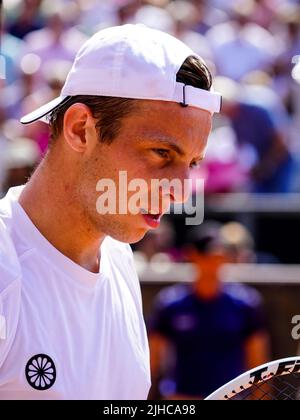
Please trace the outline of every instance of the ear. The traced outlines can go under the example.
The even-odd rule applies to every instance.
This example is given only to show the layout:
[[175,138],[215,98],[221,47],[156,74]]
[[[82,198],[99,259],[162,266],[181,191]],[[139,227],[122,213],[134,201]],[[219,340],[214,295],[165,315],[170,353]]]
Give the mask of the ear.
[[88,106],[81,103],[75,103],[69,107],[65,113],[64,117],[63,126],[63,132],[65,140],[72,149],[77,152],[82,153],[93,147],[98,140],[95,125],[95,120],[92,115],[91,111]]

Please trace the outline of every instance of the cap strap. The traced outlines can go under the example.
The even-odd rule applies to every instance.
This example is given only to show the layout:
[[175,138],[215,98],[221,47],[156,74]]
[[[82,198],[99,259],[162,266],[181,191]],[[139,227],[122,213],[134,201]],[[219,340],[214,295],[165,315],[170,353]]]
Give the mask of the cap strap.
[[173,100],[180,103],[181,105],[185,107],[190,105],[196,107],[206,110],[213,114],[221,111],[221,96],[219,93],[198,88],[193,87],[179,82],[176,82],[175,90]]

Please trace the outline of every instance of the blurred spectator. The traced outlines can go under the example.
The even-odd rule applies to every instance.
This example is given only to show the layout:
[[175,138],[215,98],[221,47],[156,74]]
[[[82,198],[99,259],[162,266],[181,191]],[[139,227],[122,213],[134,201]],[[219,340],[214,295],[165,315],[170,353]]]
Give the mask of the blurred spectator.
[[98,0],[76,0],[80,8],[80,14],[78,20],[78,24],[80,29],[85,33],[90,36],[98,29],[116,25],[119,23],[117,15],[118,2],[114,0],[104,0],[100,2],[100,4]]
[[53,5],[45,2],[45,27],[37,31],[33,31],[24,38],[25,43],[24,56],[30,55],[32,60],[34,59],[39,61],[39,65],[35,74],[35,88],[42,86],[45,81],[43,75],[48,67],[54,61],[69,61],[71,65],[78,50],[87,38],[84,34],[77,29],[76,26],[78,11],[75,4],[71,1],[64,4],[63,0],[56,0]]
[[154,29],[155,29],[170,33],[174,33],[174,21],[169,13],[164,9],[151,5],[144,5],[137,11],[134,17],[134,23],[138,23],[143,24]]
[[116,23],[120,25],[124,24],[133,23],[135,14],[138,12],[144,1],[140,0],[115,0],[118,7],[117,9],[117,13],[118,23]]
[[283,134],[278,128],[274,122],[273,117],[269,110],[262,106],[250,103],[243,99],[242,91],[239,85],[228,79],[224,78],[219,78],[214,81],[217,89],[221,91],[223,95],[223,105],[222,110],[223,114],[227,116],[232,127],[235,132],[238,144],[248,157],[253,155],[253,162],[251,170],[252,191],[264,193],[285,193],[290,191],[293,171],[293,162]]
[[[8,140],[5,135],[3,129],[4,124],[6,115],[5,114],[4,109],[0,100],[0,151],[1,149],[0,158],[0,197],[2,197],[2,193],[4,188],[3,185],[6,174],[5,160],[7,152],[7,148]],[[2,93],[2,89],[0,85],[0,94]]]
[[[45,82],[43,86],[36,90],[33,90],[32,93],[25,97],[21,104],[21,114],[25,114],[51,100],[59,96],[68,72],[71,66],[70,62],[61,60],[53,60],[48,63],[47,69],[45,68],[42,75]],[[42,156],[46,151],[48,146],[49,134],[48,125],[42,121],[38,121],[34,124],[25,126],[24,131],[25,136],[34,140],[37,144],[40,150]]]
[[40,60],[34,55],[29,54],[21,59],[20,58],[19,69],[19,76],[18,80],[13,83],[7,85],[3,90],[0,100],[5,106],[8,118],[13,118],[20,119],[23,114],[22,104],[34,91],[35,74],[39,67]]
[[6,176],[3,183],[3,193],[5,194],[9,188],[20,185],[26,183],[28,179],[31,175],[35,167],[39,160],[39,152],[37,147],[35,143],[29,139],[23,138],[19,138],[9,142],[8,145],[4,163],[6,170]]
[[206,35],[207,31],[211,28],[228,20],[228,15],[226,11],[216,6],[213,2],[209,2],[205,0],[191,0],[191,2],[197,9],[196,17],[197,21],[192,29],[200,33],[201,34]]
[[272,86],[273,90],[277,92],[280,96],[284,105],[285,105],[290,114],[294,113],[293,105],[291,101],[291,87],[292,83],[290,75],[292,70],[292,60],[295,55],[299,54],[300,48],[300,5],[287,3],[282,9],[279,14],[279,18],[281,23],[279,30],[279,34],[276,39],[277,43],[282,42],[284,43],[284,49],[277,57],[272,66],[273,75]]
[[208,31],[207,36],[212,48],[214,55],[214,60],[218,74],[239,81],[248,73],[255,70],[263,70],[269,68],[279,51],[280,45],[276,44],[272,34],[265,29],[256,24],[252,23],[247,10],[244,11],[236,7],[235,13],[232,20],[214,27]]
[[252,0],[251,3],[251,20],[260,26],[265,28],[269,30],[273,23],[276,18],[276,12],[277,10],[276,5],[278,4],[277,0]]
[[[225,262],[240,263],[252,261],[253,253],[253,241],[249,233],[237,224],[230,226],[230,235],[216,223],[207,223],[190,231],[187,251],[188,259],[195,264],[197,271],[196,281],[191,285],[177,285],[165,289],[158,295],[152,316],[149,322],[151,360],[153,380],[152,398],[157,397],[157,384],[163,397],[170,399],[192,399],[203,398],[222,385],[248,369],[265,362],[268,358],[268,338],[260,298],[257,292],[250,288],[236,284],[226,285],[220,281],[219,269]],[[169,366],[170,371],[162,373],[164,364],[170,363],[170,356],[174,361],[173,366]]]
[[17,81],[20,76],[19,68],[18,64],[21,57],[22,51],[24,47],[24,42],[5,31],[4,27],[0,25],[1,52],[2,57],[3,56],[5,60],[6,74],[5,85],[9,85]]
[[278,92],[272,88],[272,79],[266,72],[256,71],[257,72],[252,72],[246,75],[242,81],[243,82],[242,89],[242,95],[245,102],[254,104],[266,108],[273,117],[273,121],[277,128],[287,136],[290,122],[290,118]]
[[300,55],[294,58],[294,63],[295,65],[292,72],[293,81],[291,91],[294,113],[290,131],[292,148],[297,164],[297,170],[294,182],[294,189],[300,193],[300,146],[299,142],[300,122]]
[[91,35],[97,31],[106,27],[126,24],[134,22],[136,13],[138,12],[145,2],[142,0],[102,0],[101,3],[97,0],[78,0],[81,8],[80,19],[79,18],[80,27],[86,34]]
[[[42,3],[42,0],[24,0],[16,2],[16,7],[10,11],[14,14],[14,18],[12,22],[8,24],[8,30],[10,34],[18,38],[23,39],[27,34],[31,32],[42,28],[44,23],[40,11],[40,7]],[[10,20],[9,17],[8,15],[8,20]]]
[[202,165],[191,172],[191,179],[202,178],[205,180],[205,194],[238,192],[244,190],[246,185],[249,181],[249,175],[248,175],[250,163],[248,161],[250,156],[241,156],[235,133],[233,129],[229,126],[222,126],[214,129],[210,137],[205,160]]
[[196,7],[193,3],[185,0],[175,0],[170,3],[167,9],[173,22],[173,34],[184,42],[194,51],[204,59],[212,70],[214,69],[212,61],[212,52],[209,44],[204,34],[210,26],[205,25],[203,13],[204,13],[203,7],[204,5]]

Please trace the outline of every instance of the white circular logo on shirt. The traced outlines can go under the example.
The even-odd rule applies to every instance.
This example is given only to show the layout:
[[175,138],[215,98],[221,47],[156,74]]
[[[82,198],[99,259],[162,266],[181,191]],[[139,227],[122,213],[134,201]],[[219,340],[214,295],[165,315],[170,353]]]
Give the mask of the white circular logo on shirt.
[[52,359],[48,356],[44,354],[39,354],[32,357],[28,362],[26,366],[25,371],[26,377],[28,382],[31,387],[37,390],[46,390],[52,387],[55,382],[56,378],[56,370],[55,365]]

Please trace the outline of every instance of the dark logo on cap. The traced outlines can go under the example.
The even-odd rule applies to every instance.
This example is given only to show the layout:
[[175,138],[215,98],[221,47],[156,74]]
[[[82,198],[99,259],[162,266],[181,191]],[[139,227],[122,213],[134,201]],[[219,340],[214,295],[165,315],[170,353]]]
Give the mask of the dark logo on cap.
[[52,387],[55,382],[56,378],[56,370],[55,365],[52,359],[48,356],[44,354],[39,354],[32,357],[28,362],[25,369],[26,378],[30,386],[35,389],[41,391],[46,390]]

